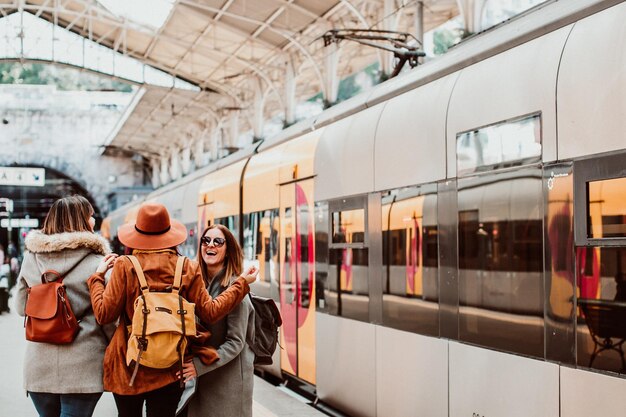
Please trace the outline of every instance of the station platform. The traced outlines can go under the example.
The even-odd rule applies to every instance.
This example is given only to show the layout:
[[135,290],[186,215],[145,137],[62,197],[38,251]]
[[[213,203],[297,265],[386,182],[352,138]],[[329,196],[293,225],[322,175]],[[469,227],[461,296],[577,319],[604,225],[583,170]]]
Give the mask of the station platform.
[[[25,346],[23,319],[15,313],[10,300],[11,313],[0,313],[0,365],[1,375],[0,382],[0,416],[27,417],[36,417],[37,414],[30,399],[26,397],[22,382],[22,374]],[[307,400],[294,394],[282,387],[275,386],[256,376],[255,375],[254,389],[253,416],[258,417],[307,417],[324,416],[325,414],[312,407]],[[110,393],[105,393],[98,403],[93,417],[116,417],[117,412],[113,397]]]

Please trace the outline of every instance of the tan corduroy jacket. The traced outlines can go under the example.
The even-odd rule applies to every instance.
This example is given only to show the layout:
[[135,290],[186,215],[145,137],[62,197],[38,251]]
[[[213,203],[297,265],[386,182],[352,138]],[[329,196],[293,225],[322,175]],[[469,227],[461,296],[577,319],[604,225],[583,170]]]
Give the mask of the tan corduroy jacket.
[[[168,385],[177,380],[176,373],[179,369],[176,365],[168,369],[157,369],[140,366],[133,387],[129,386],[133,368],[126,365],[127,335],[126,324],[130,323],[134,312],[134,303],[140,292],[138,281],[131,262],[127,257],[120,257],[115,263],[109,282],[105,285],[104,275],[100,274],[93,274],[88,281],[94,314],[100,324],[115,322],[120,317],[120,324],[106,350],[104,360],[104,390],[123,395],[134,395],[154,390]],[[195,313],[203,321],[212,323],[224,317],[237,305],[249,291],[249,287],[245,279],[240,278],[218,297],[214,299],[208,294],[201,276],[199,264],[191,260],[186,260],[183,270],[181,293],[188,301],[196,304]],[[135,253],[141,265],[150,288],[159,291],[163,290],[172,285],[178,255],[173,251],[147,253],[141,252]],[[210,353],[211,361],[219,359],[214,348]]]

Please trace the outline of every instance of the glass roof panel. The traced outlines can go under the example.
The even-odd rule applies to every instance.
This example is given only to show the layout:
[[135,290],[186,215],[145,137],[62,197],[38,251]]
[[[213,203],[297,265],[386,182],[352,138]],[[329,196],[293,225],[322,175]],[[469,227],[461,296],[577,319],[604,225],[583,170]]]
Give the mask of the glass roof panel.
[[173,6],[173,0],[134,0],[130,1],[126,0],[97,0],[100,4],[116,15],[150,27],[154,29],[160,28],[165,22]]
[[154,68],[126,55],[117,52],[109,48],[66,30],[26,12],[18,12],[0,19],[0,58],[40,60],[72,65],[138,83],[143,83],[199,91],[198,87],[183,80],[175,79],[172,75]]
[[167,17],[174,6],[174,0],[134,0],[130,1],[126,0],[98,0],[99,3],[108,9],[112,13],[116,15],[150,27],[156,29],[160,28],[167,19]]

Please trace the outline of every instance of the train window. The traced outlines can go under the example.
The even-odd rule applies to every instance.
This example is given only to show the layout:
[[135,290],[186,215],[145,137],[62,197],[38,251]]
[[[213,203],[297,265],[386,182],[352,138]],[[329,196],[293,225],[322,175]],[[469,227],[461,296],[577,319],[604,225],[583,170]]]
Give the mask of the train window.
[[624,167],[626,163],[626,153],[616,153],[610,155],[574,161],[573,170],[575,174],[574,179],[574,236],[576,246],[605,246],[626,247],[626,209],[624,203],[626,196],[626,179],[624,175]]
[[587,232],[589,238],[596,239],[626,237],[626,206],[623,204],[626,199],[626,178],[616,178],[601,180],[591,181],[587,183],[587,205],[588,225]]
[[315,213],[316,225],[316,282],[318,290],[316,296],[319,310],[331,314],[362,321],[369,321],[369,251],[366,246],[367,242],[367,220],[366,197],[354,197],[356,198],[338,200],[327,203],[316,203]]
[[456,143],[457,157],[457,172],[459,176],[470,173],[495,169],[503,167],[540,162],[542,153],[541,132],[541,117],[539,113],[519,118],[476,129],[458,134]]
[[461,340],[508,351],[540,357],[544,356],[543,237],[543,202],[542,171],[540,167],[530,167],[524,169],[459,179],[458,184],[459,322],[459,333]]
[[328,306],[326,310],[332,314],[361,321],[369,321],[369,299],[368,248],[347,248],[330,249],[327,282],[325,294],[325,299]]
[[181,254],[191,259],[195,259],[197,254],[198,247],[197,224],[194,222],[185,224],[188,231],[187,239],[184,243],[179,246],[179,250]]
[[[238,215],[234,216],[229,216],[215,219],[213,224],[220,224],[226,227],[231,231],[235,238],[239,240],[239,216]],[[241,244],[243,242],[238,242]]]
[[349,244],[354,243],[365,243],[365,209],[355,209],[353,210],[334,211],[332,214],[332,242],[340,244],[345,243]]
[[266,210],[253,213],[244,214],[243,220],[244,234],[244,241],[242,247],[244,254],[244,263],[246,266],[253,264],[259,267],[259,279],[254,285],[254,291],[261,296],[279,299],[278,288],[278,275],[279,263],[278,258],[279,254],[278,250],[279,238],[278,240],[279,212],[278,208],[271,210]]
[[329,257],[328,208],[328,203],[324,202],[317,202],[315,205],[315,255],[316,303],[317,311],[331,313],[328,307],[328,303],[325,296],[327,292],[328,262]]
[[391,190],[382,196],[383,290],[383,325],[391,327],[423,334],[438,336],[438,254],[437,203],[436,184]]
[[576,280],[578,297],[577,326],[577,365],[608,371],[626,373],[626,358],[622,346],[626,337],[626,270],[626,247],[576,247],[576,254],[578,267]]

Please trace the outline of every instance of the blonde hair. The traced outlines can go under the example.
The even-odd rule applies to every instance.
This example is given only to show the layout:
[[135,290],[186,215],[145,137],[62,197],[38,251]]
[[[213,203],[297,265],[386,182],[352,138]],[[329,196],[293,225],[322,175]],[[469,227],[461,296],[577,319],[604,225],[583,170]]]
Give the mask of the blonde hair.
[[94,210],[91,204],[86,198],[79,195],[69,196],[57,200],[51,207],[44,221],[42,232],[48,235],[67,232],[93,232],[89,223],[89,219],[93,215]]
[[230,230],[226,227],[220,224],[214,224],[205,229],[200,238],[198,254],[198,261],[201,267],[201,273],[206,285],[210,282],[205,262],[202,256],[202,236],[203,238],[210,229],[219,229],[224,235],[226,243],[226,252],[224,260],[225,264],[226,264],[224,277],[222,278],[221,285],[225,287],[229,286],[231,277],[242,274],[243,256],[243,252],[239,244]]

